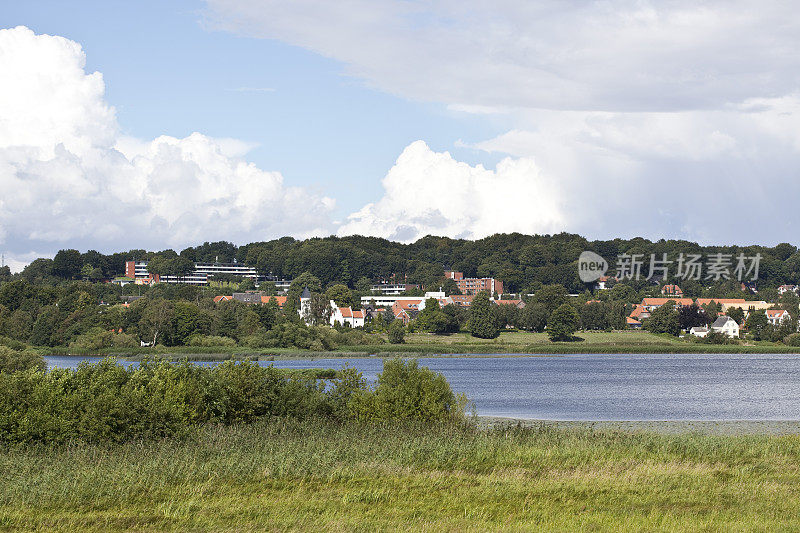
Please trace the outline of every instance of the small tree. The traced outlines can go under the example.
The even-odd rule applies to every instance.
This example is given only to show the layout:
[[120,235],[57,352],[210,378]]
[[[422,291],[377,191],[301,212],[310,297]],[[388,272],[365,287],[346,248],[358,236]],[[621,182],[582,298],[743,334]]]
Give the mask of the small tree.
[[679,312],[675,308],[674,301],[670,300],[652,312],[650,317],[646,319],[643,325],[644,329],[656,333],[667,333],[676,336],[679,334],[681,329]]
[[744,311],[739,307],[732,307],[728,309],[727,314],[730,318],[734,319],[740,326],[744,322],[745,318]]
[[469,329],[472,336],[479,338],[491,339],[499,336],[499,329],[492,311],[492,303],[487,292],[481,290],[474,298],[470,307],[470,314]]
[[753,335],[754,340],[760,341],[766,338],[770,333],[769,329],[770,324],[766,316],[765,312],[751,309],[746,321],[746,326],[749,333]]
[[574,307],[566,303],[559,306],[551,315],[547,324],[547,331],[551,341],[568,341],[572,339],[575,332],[578,328],[580,319],[578,314]]
[[389,342],[392,344],[400,344],[404,343],[405,328],[401,320],[395,320],[389,324],[387,335]]

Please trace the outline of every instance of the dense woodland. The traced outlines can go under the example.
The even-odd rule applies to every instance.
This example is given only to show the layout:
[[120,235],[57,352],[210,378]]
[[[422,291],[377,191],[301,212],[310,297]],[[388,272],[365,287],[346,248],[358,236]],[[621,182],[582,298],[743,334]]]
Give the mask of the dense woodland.
[[[111,347],[138,346],[141,341],[174,346],[242,345],[255,348],[288,347],[327,349],[341,345],[385,342],[385,337],[368,334],[386,331],[390,326],[384,319],[370,324],[364,331],[340,331],[304,325],[297,314],[298,297],[304,287],[341,305],[357,307],[373,282],[394,279],[456,294],[455,284],[443,278],[444,269],[460,270],[467,276],[499,278],[509,293],[521,294],[528,304],[524,310],[496,305],[488,311],[432,307],[409,326],[411,330],[450,333],[457,331],[483,331],[482,336],[495,336],[505,325],[541,332],[555,310],[565,303],[575,306],[579,329],[623,329],[630,306],[647,296],[660,296],[659,285],[677,281],[687,297],[741,297],[779,302],[797,318],[797,301],[791,295],[779,298],[776,288],[783,284],[800,284],[800,250],[786,242],[773,247],[702,247],[692,242],[668,240],[652,242],[645,239],[590,241],[576,234],[527,235],[500,234],[475,241],[428,236],[408,245],[372,237],[333,237],[298,240],[289,237],[237,247],[229,242],[207,243],[178,252],[133,250],[105,255],[95,251],[60,250],[53,259],[36,259],[20,273],[12,275],[7,266],[0,270],[0,336],[38,346],[69,346],[91,351]],[[761,255],[759,278],[746,292],[736,280],[632,280],[619,282],[608,290],[592,292],[592,287],[579,281],[576,260],[583,250],[595,251],[613,264],[618,254],[702,254]],[[281,311],[275,305],[213,304],[213,296],[253,288],[251,280],[225,279],[206,287],[159,284],[149,287],[134,285],[119,287],[107,281],[124,273],[125,260],[147,259],[153,272],[179,274],[191,268],[194,262],[238,262],[256,267],[261,273],[294,280],[285,310]],[[681,326],[703,321],[692,316],[682,318]],[[144,296],[124,307],[130,296]],[[270,292],[275,289],[265,282],[260,289]],[[478,318],[492,322],[488,330]],[[402,335],[388,338],[402,341]]]

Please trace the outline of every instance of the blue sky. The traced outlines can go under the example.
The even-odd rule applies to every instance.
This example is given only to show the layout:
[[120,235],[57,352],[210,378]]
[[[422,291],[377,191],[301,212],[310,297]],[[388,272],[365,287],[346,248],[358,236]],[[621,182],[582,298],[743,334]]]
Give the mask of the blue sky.
[[[278,237],[363,234],[410,242],[428,234],[477,239],[498,232],[549,233],[568,231],[594,238],[634,237],[687,239],[705,244],[800,243],[800,54],[800,21],[784,2],[617,0],[605,2],[438,0],[215,0],[155,2],[0,1],[0,201],[0,249],[15,267],[67,247],[104,250],[181,248],[207,240],[230,240],[239,244]],[[740,213],[780,214],[779,220],[768,223]]]
[[449,111],[442,104],[411,101],[365,87],[363,81],[344,75],[341,63],[278,41],[247,37],[209,28],[204,16],[205,3],[193,1],[106,1],[72,2],[40,1],[5,2],[0,14],[0,27],[27,26],[38,33],[64,36],[81,44],[86,54],[86,71],[101,71],[106,83],[106,100],[116,108],[122,132],[140,138],[154,138],[162,134],[183,137],[195,131],[216,137],[231,137],[259,144],[246,157],[265,170],[279,170],[287,181],[337,199],[336,218],[342,217],[381,195],[380,181],[405,146],[423,138],[433,150],[449,150],[465,162],[494,164],[500,157],[455,145],[456,140],[475,141],[502,130],[483,117]]

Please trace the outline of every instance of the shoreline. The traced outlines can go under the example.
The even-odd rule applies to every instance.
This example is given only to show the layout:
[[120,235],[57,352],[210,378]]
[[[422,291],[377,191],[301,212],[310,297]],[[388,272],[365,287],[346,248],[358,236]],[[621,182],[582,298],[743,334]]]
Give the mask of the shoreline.
[[476,421],[479,428],[488,430],[519,427],[526,428],[543,428],[600,431],[615,431],[627,433],[653,433],[670,435],[691,434],[699,434],[717,436],[800,436],[800,420],[661,420],[595,421],[534,419],[483,415],[477,415]]

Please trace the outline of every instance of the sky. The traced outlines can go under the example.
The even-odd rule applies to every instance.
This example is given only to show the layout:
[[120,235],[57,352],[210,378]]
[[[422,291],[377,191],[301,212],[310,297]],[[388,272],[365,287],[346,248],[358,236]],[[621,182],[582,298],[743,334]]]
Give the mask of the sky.
[[285,1],[227,0],[153,2],[0,0],[0,253],[13,269],[63,248],[116,250],[181,248],[215,239],[241,244],[283,236],[372,235],[408,242],[428,234],[477,239],[497,232],[550,233],[570,231],[598,240],[618,237],[679,238],[707,244],[800,243],[800,180],[800,25],[791,2],[504,1],[398,0]]

